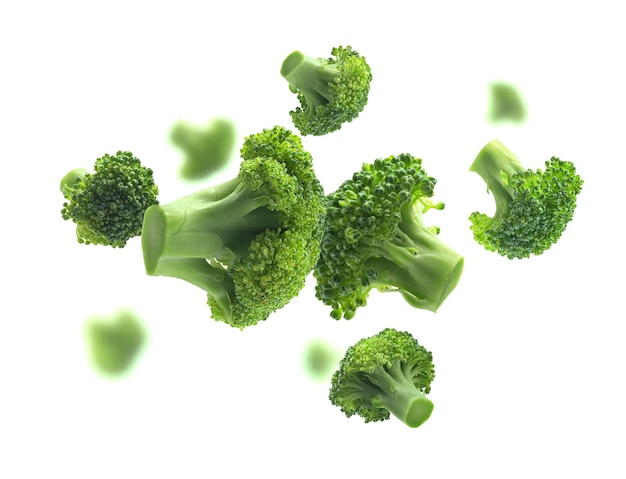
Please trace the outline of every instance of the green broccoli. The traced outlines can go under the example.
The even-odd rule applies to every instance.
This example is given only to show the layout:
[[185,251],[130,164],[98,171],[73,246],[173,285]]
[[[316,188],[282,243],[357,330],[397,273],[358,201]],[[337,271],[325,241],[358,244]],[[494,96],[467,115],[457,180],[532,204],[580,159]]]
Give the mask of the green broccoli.
[[471,166],[470,171],[478,173],[487,185],[487,190],[493,194],[495,201],[495,214],[491,216],[478,212],[472,212],[469,218],[475,241],[487,250],[496,252],[502,256],[519,259],[541,254],[557,242],[573,217],[576,205],[577,196],[581,191],[583,182],[577,174],[573,163],[553,157],[545,163],[545,170],[526,170],[513,153],[498,140],[493,140],[482,149]]
[[303,368],[308,377],[315,381],[326,381],[332,374],[341,357],[337,349],[330,344],[327,340],[320,338],[312,338],[305,346],[302,357]]
[[314,172],[311,155],[303,148],[301,139],[289,130],[277,126],[245,138],[241,151],[242,160],[238,176],[217,186],[208,187],[165,205],[156,205],[147,209],[143,225],[142,244],[147,275],[175,277],[191,283],[206,291],[213,318],[241,329],[266,319],[269,314],[287,304],[302,288],[318,257],[323,230],[326,201],[323,189]]
[[150,206],[157,204],[158,187],[154,183],[152,170],[141,165],[140,161],[127,151],[119,151],[114,155],[106,154],[95,161],[95,173],[89,173],[83,169],[75,169],[66,174],[61,180],[60,189],[66,199],[61,212],[63,219],[67,220],[71,219],[76,225],[76,234],[79,243],[86,244],[105,245],[113,247],[124,247],[129,239],[140,234],[145,211]]
[[489,120],[493,123],[498,123],[508,121],[515,123],[521,123],[525,120],[526,114],[526,109],[523,101],[517,89],[512,84],[501,82],[495,82],[490,85],[490,102]]
[[218,117],[212,119],[205,128],[200,128],[183,121],[177,122],[170,131],[170,142],[184,152],[184,157],[180,172],[181,177],[186,180],[194,180],[203,179],[220,170],[227,165],[233,155],[236,139],[236,131],[234,123],[226,118]]
[[425,226],[422,215],[432,208],[442,209],[444,204],[431,202],[436,180],[428,175],[421,166],[422,160],[404,152],[365,165],[334,192],[328,195],[329,202],[320,256],[313,273],[317,279],[316,297],[332,308],[331,316],[336,319],[352,319],[358,307],[364,306],[371,289],[399,292],[411,306],[435,312],[456,286],[461,276],[464,260],[462,256],[443,243],[438,236],[439,228]]
[[348,418],[356,414],[364,418],[366,423],[390,419],[390,413],[410,427],[416,428],[428,420],[434,407],[433,402],[424,395],[430,392],[435,375],[432,353],[427,350],[409,333],[388,328],[373,336],[359,340],[355,345],[349,347],[337,370],[332,377],[329,398],[332,404],[340,408]]
[[340,129],[344,123],[350,122],[360,114],[367,103],[372,77],[371,70],[365,58],[349,46],[332,48],[331,55],[328,59],[309,57],[296,50],[286,57],[281,68],[281,74],[289,83],[290,90],[297,95],[300,105],[290,113],[293,123],[302,135],[321,136]]
[[145,345],[146,334],[138,315],[130,309],[123,308],[110,317],[93,317],[88,320],[85,330],[94,366],[101,372],[108,375],[119,375],[127,372],[141,349]]

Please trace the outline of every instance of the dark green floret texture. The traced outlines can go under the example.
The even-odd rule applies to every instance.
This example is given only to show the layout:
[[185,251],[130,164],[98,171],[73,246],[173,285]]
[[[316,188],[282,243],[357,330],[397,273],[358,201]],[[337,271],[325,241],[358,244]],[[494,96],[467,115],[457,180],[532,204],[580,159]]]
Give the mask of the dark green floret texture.
[[320,256],[313,273],[317,280],[316,297],[332,308],[331,316],[336,319],[352,319],[358,308],[366,305],[370,290],[375,289],[385,292],[399,292],[410,306],[435,312],[459,282],[463,267],[463,257],[440,240],[438,228],[425,226],[423,215],[431,209],[443,209],[443,203],[432,203],[436,180],[422,168],[422,160],[407,153],[378,159],[374,163],[366,164],[334,192],[328,195],[328,208]]
[[361,339],[347,350],[332,378],[329,398],[332,404],[340,408],[347,417],[355,415],[361,416],[366,423],[387,420],[392,415],[410,427],[418,427],[428,420],[434,408],[433,402],[425,396],[430,392],[435,375],[432,353],[419,344],[410,333],[388,328],[373,336]]
[[94,173],[90,173],[83,169],[72,170],[61,180],[60,189],[66,199],[61,212],[63,219],[74,221],[78,243],[124,247],[130,238],[140,235],[144,214],[147,208],[158,203],[158,189],[154,182],[152,169],[142,166],[139,160],[130,151],[119,151],[114,155],[106,154],[95,161]]
[[298,51],[292,52],[284,61],[281,68],[281,75],[288,81],[291,92],[296,94],[300,105],[290,112],[293,123],[302,135],[320,136],[339,130],[344,123],[351,122],[362,112],[368,101],[372,76],[370,67],[365,58],[349,46],[340,46],[332,49],[330,58],[312,58]]
[[238,176],[222,184],[205,188],[170,203],[149,208],[145,216],[142,235],[142,247],[147,275],[180,278],[206,291],[213,318],[240,329],[256,324],[286,304],[300,292],[319,255],[326,205],[324,191],[314,172],[312,157],[303,147],[299,137],[283,127],[277,126],[246,137],[240,152],[242,160]]
[[487,250],[495,252],[510,259],[528,258],[532,255],[540,255],[553,246],[561,237],[567,226],[573,218],[578,196],[582,189],[583,181],[577,173],[573,163],[554,157],[545,162],[545,168],[536,170],[526,169],[509,149],[496,139],[483,148],[471,166],[470,171],[478,173],[485,182],[495,201],[495,212],[492,216],[479,212],[473,212],[469,218],[475,241]]

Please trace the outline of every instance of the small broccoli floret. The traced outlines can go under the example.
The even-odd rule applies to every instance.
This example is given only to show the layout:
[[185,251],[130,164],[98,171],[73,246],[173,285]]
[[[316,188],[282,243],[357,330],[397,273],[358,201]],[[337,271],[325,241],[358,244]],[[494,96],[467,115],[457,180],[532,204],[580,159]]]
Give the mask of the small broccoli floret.
[[230,119],[218,117],[212,119],[206,127],[201,128],[182,121],[175,123],[170,133],[170,141],[184,153],[183,161],[180,172],[181,177],[186,180],[196,180],[203,179],[217,172],[227,165],[232,157],[235,148],[236,132],[234,123]]
[[421,160],[407,153],[367,163],[328,197],[329,203],[320,257],[313,272],[317,280],[316,297],[332,308],[331,316],[336,319],[354,317],[357,308],[365,305],[371,289],[399,292],[411,306],[435,312],[458,283],[463,269],[463,257],[441,241],[438,236],[439,228],[425,226],[422,215],[430,209],[442,209],[444,204],[431,202],[436,181],[422,169]]
[[153,206],[146,211],[142,235],[143,254],[147,274],[174,277],[190,282],[206,291],[213,318],[241,329],[264,320],[273,312],[287,304],[302,288],[318,257],[323,229],[326,201],[322,187],[315,175],[311,155],[304,150],[300,138],[284,128],[278,126],[247,137],[241,149],[242,162],[238,177],[219,185],[206,188],[165,205]]
[[307,56],[296,50],[286,57],[281,68],[281,74],[289,83],[290,90],[297,95],[300,105],[290,113],[293,123],[302,135],[321,136],[340,129],[343,124],[357,118],[367,104],[372,76],[370,67],[363,56],[349,46],[332,48],[330,58],[315,58]]
[[71,219],[76,225],[78,243],[124,247],[129,239],[140,234],[144,215],[147,208],[158,203],[158,188],[154,183],[152,170],[142,166],[139,160],[130,152],[118,151],[114,156],[107,154],[95,161],[95,173],[89,173],[83,169],[75,169],[66,174],[61,181],[60,189],[66,199],[61,212],[63,219],[67,220]]
[[332,377],[329,397],[332,404],[339,407],[348,418],[356,414],[362,417],[366,423],[387,420],[391,414],[413,429],[428,421],[434,407],[433,402],[424,395],[430,392],[435,375],[432,353],[419,344],[410,333],[388,328],[373,336],[362,339],[348,349],[337,370]]
[[89,319],[85,329],[92,359],[94,366],[101,372],[108,375],[119,375],[127,372],[145,343],[146,334],[139,317],[135,312],[126,308],[118,310],[112,317],[94,317]]
[[315,381],[327,381],[332,375],[341,357],[340,352],[328,341],[322,338],[313,338],[305,345],[302,357],[303,368],[308,377]]
[[522,123],[526,117],[526,108],[519,92],[512,84],[503,82],[494,82],[489,86],[490,96],[490,108],[488,116],[490,122],[495,123],[509,122],[516,123]]
[[485,182],[495,201],[495,214],[491,216],[475,211],[469,217],[474,239],[488,251],[493,251],[510,259],[519,259],[541,254],[557,242],[573,217],[576,205],[577,196],[581,190],[583,182],[577,174],[573,163],[553,157],[545,162],[546,170],[535,170],[525,169],[513,153],[498,140],[493,140],[482,149],[471,166],[470,171],[478,173]]

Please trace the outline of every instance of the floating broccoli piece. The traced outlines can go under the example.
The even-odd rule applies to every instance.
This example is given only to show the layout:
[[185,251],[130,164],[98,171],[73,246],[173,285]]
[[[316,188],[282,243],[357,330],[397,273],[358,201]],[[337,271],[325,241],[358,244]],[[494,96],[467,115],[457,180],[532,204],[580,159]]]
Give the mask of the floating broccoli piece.
[[101,372],[108,375],[120,375],[128,371],[146,341],[146,334],[138,315],[129,309],[124,308],[116,312],[113,316],[108,318],[96,317],[90,319],[86,325],[86,333],[94,366]]
[[357,118],[367,104],[372,76],[370,67],[363,56],[349,46],[333,48],[329,58],[315,58],[307,56],[296,50],[286,57],[281,68],[281,74],[289,83],[290,90],[297,95],[300,106],[289,113],[294,125],[302,135],[321,136],[340,129],[343,124]]
[[323,230],[326,202],[322,187],[315,175],[311,155],[303,149],[301,139],[288,130],[278,126],[246,137],[241,152],[242,160],[238,177],[216,186],[208,187],[165,205],[153,206],[147,210],[143,224],[142,245],[147,275],[175,277],[189,282],[203,289],[207,294],[213,318],[241,329],[264,320],[273,312],[287,304],[302,288],[318,257]]
[[357,308],[365,305],[371,289],[399,292],[411,306],[435,312],[459,282],[463,268],[464,258],[441,241],[438,236],[439,228],[425,226],[422,215],[430,209],[443,209],[443,203],[433,203],[431,199],[436,181],[423,170],[421,160],[407,153],[367,163],[328,197],[329,203],[320,257],[313,272],[317,279],[316,297],[332,308],[331,316],[336,319],[354,317]]
[[306,374],[312,379],[316,381],[325,381],[331,377],[341,357],[337,349],[330,344],[327,340],[320,338],[312,338],[305,346],[302,358],[303,366]]
[[211,120],[205,128],[201,128],[182,121],[176,123],[170,133],[170,141],[185,154],[180,172],[182,179],[193,180],[203,179],[217,172],[227,165],[233,155],[236,139],[236,129],[234,123],[226,118],[217,117]]
[[388,328],[373,336],[362,339],[348,349],[332,379],[329,397],[332,404],[340,408],[348,418],[356,414],[362,417],[366,423],[387,420],[391,414],[413,429],[428,421],[434,407],[432,401],[425,396],[430,392],[435,375],[432,353],[419,344],[410,333]]
[[514,86],[508,83],[500,82],[495,82],[490,85],[490,103],[489,120],[493,123],[498,123],[508,121],[515,123],[522,123],[526,117],[526,108],[519,92]]
[[76,225],[78,243],[124,247],[129,239],[140,234],[144,215],[147,208],[158,203],[158,189],[154,182],[152,170],[142,166],[140,162],[131,152],[118,151],[114,156],[107,154],[95,161],[95,173],[90,173],[83,169],[74,169],[61,179],[60,189],[66,199],[61,212],[63,219],[67,220],[71,219]]
[[576,205],[577,196],[581,191],[583,180],[577,175],[574,163],[553,157],[545,162],[546,170],[535,170],[525,169],[513,153],[498,140],[493,140],[482,149],[471,166],[470,171],[478,173],[485,182],[495,201],[495,214],[491,216],[478,212],[473,212],[469,218],[475,241],[487,250],[496,252],[502,256],[519,259],[541,254],[557,242],[573,217]]

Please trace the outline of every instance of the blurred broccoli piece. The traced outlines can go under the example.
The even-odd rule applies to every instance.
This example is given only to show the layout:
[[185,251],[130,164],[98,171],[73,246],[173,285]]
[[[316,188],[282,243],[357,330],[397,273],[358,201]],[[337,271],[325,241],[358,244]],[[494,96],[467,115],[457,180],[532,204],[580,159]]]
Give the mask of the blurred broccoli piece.
[[526,109],[524,103],[520,94],[516,87],[509,83],[503,82],[493,82],[490,86],[490,110],[488,116],[490,122],[495,123],[507,122],[522,123],[526,118]]
[[215,117],[204,127],[199,127],[183,121],[177,122],[170,131],[170,142],[182,151],[184,156],[180,172],[182,178],[188,180],[198,180],[203,179],[215,173],[225,167],[234,156],[237,134],[234,122],[229,119],[221,117]]
[[330,379],[339,362],[341,355],[338,349],[334,348],[329,342],[321,338],[313,338],[305,345],[302,358],[303,367],[308,377],[315,381],[325,381]]
[[88,320],[86,327],[86,333],[91,353],[91,359],[97,370],[107,375],[120,375],[128,371],[146,341],[146,334],[139,317],[135,312],[126,308],[119,310],[110,317],[94,317]]

